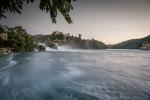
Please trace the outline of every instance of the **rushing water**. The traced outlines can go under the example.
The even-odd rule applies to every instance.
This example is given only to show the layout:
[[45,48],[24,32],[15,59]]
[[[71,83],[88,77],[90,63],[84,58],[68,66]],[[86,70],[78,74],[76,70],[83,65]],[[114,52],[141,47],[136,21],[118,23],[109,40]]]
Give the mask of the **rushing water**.
[[79,51],[58,51],[42,52],[34,53],[14,54],[3,57],[0,60],[0,100],[150,100],[150,51],[132,50],[110,50],[88,51],[83,51],[77,50]]

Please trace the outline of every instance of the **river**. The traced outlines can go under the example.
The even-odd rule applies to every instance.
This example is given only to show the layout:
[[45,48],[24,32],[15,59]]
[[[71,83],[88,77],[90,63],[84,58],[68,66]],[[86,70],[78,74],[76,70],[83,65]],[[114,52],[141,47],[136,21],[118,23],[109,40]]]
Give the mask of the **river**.
[[27,53],[18,53],[5,56],[0,59],[0,100],[150,100],[150,51],[134,50],[74,50],[68,51],[51,51],[47,52]]

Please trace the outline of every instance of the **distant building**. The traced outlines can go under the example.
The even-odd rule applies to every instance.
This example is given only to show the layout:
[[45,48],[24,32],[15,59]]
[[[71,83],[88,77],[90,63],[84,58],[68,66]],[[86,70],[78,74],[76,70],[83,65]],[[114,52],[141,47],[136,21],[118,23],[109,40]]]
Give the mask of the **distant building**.
[[11,54],[12,52],[12,48],[6,47],[4,48],[0,48],[0,52],[1,51],[5,54]]
[[143,45],[139,48],[141,49],[148,50],[150,50],[150,43],[146,43],[142,44]]
[[4,40],[7,40],[8,38],[7,34],[1,33],[0,34],[0,38]]
[[112,48],[112,45],[109,44],[108,46],[107,44],[108,48]]

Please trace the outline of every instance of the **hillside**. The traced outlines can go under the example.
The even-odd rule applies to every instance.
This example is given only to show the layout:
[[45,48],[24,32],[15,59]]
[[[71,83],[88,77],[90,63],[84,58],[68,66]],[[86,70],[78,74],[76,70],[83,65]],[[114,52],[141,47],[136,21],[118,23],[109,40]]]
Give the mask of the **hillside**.
[[143,38],[137,39],[133,39],[122,42],[111,46],[111,48],[116,49],[140,49],[141,48],[143,44],[150,44],[150,35],[148,36]]

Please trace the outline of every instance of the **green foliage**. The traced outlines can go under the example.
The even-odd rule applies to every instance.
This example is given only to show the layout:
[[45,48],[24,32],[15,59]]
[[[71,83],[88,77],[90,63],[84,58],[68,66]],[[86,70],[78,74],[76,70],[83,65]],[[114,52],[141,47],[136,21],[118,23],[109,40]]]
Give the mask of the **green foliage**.
[[69,15],[70,10],[74,9],[73,8],[71,4],[71,1],[73,0],[41,0],[40,5],[39,6],[42,11],[45,11],[50,13],[50,16],[52,20],[52,22],[56,23],[56,18],[58,14],[58,11],[62,14],[68,23],[72,23],[71,17]]
[[0,42],[0,46],[3,47],[8,47],[13,48],[13,51],[16,52],[28,52],[32,51],[35,45],[34,46],[34,42],[33,39],[31,35],[27,34],[26,30],[21,27],[22,26],[10,27],[5,27],[5,28],[2,26],[0,27],[4,29],[6,34],[8,35],[8,39],[2,42]]
[[65,35],[61,32],[56,32],[58,31],[54,32],[53,32],[50,37],[50,40],[64,40],[65,39]]
[[[72,2],[72,0],[40,0],[39,8],[43,11],[47,11],[45,12],[49,13],[53,23],[56,23],[56,18],[58,14],[58,11],[62,14],[68,23],[72,23],[71,17],[70,17],[69,13],[73,8],[71,4]],[[6,18],[5,14],[8,10],[9,11],[13,13],[17,13],[21,14],[21,11],[23,7],[23,3],[26,2],[27,4],[31,2],[34,2],[34,0],[1,0],[0,3],[0,18],[4,17],[5,18]]]
[[35,35],[34,38],[37,42],[41,42],[44,43],[48,41],[52,41],[63,40],[65,39],[65,35],[61,32],[56,31],[51,34],[49,35]]

